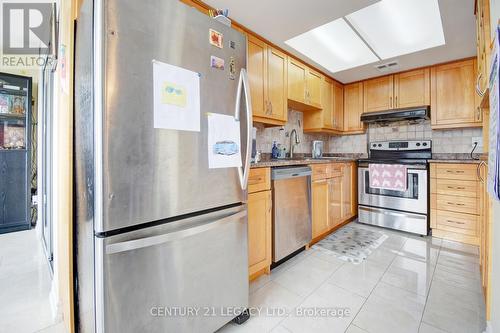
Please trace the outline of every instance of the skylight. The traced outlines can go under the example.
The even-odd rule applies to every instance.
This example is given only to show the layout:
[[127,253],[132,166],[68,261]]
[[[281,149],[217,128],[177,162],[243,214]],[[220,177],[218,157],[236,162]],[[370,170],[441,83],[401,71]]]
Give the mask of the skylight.
[[437,0],[383,0],[346,16],[346,18],[376,53],[380,58],[385,59],[394,57],[430,48],[445,44],[444,36],[438,2]]
[[341,18],[311,30],[286,41],[285,43],[332,72],[336,72],[377,61],[378,59],[370,50],[367,46],[342,18]]
[[374,4],[348,15],[344,18],[340,18],[285,41],[288,45],[333,73],[390,58],[446,44],[445,43],[438,0],[382,0]]

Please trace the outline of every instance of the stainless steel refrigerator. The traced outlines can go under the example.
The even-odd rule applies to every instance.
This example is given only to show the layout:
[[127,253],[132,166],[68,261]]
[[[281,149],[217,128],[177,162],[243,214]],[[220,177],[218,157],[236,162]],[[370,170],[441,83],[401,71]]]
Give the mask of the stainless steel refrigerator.
[[[85,332],[212,332],[231,320],[240,310],[248,307],[247,224],[246,190],[251,150],[251,109],[248,83],[246,77],[246,37],[239,33],[177,0],[84,0],[76,28],[75,65],[75,158],[74,162],[75,200],[75,299],[78,330]],[[152,60],[159,61],[200,73],[200,132],[154,128]],[[242,167],[209,169],[206,112],[236,116],[240,120]],[[210,28],[223,36],[221,48],[209,42]],[[224,69],[211,67],[211,56],[226,60]]]

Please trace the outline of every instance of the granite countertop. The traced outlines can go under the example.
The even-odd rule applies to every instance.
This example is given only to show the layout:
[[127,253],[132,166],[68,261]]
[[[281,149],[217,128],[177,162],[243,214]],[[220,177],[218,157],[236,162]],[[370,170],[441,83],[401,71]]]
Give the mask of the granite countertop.
[[435,153],[429,161],[431,163],[448,163],[471,164],[479,164],[483,161],[487,160],[487,154],[474,154],[473,157],[477,159],[473,159],[471,158],[470,154],[464,153],[449,154],[447,153]]
[[[251,164],[251,168],[273,167],[297,165],[303,165],[318,164],[336,162],[351,162],[356,161],[362,158],[367,158],[366,154],[324,154],[327,155],[320,159],[312,159],[310,154],[296,154],[293,159],[271,159],[269,154],[263,154],[263,158],[260,162]],[[446,163],[469,164],[478,164],[482,161],[487,160],[487,154],[474,154],[474,157],[479,159],[471,159],[470,154],[464,153],[434,153],[429,161],[431,163]]]
[[458,159],[433,159],[429,160],[429,163],[446,163],[451,164],[449,163],[464,164],[478,164],[483,160],[462,159],[464,160]]
[[299,165],[322,164],[326,163],[339,162],[350,162],[357,161],[357,158],[345,157],[326,157],[319,159],[313,159],[309,157],[301,157],[303,158],[285,159],[264,159],[257,163],[251,163],[251,168],[274,167],[284,166]]

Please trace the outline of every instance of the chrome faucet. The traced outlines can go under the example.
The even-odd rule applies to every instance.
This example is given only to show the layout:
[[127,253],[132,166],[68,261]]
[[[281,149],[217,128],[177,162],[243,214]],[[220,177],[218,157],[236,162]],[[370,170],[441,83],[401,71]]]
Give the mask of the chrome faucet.
[[[296,129],[293,129],[290,134],[290,158],[293,158],[294,151],[294,147],[300,143],[300,142]],[[293,135],[295,132],[295,142],[292,142]]]

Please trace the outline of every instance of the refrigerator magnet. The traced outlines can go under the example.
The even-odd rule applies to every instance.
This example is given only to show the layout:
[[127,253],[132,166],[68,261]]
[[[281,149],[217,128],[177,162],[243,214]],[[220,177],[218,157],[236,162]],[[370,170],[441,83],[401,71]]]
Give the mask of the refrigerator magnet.
[[222,49],[223,47],[223,34],[212,29],[209,29],[209,40],[210,44]]
[[225,63],[224,59],[217,57],[212,55],[210,58],[210,66],[213,68],[220,70],[224,70],[225,68]]
[[235,63],[235,59],[234,57],[230,57],[229,66],[229,79],[233,80],[235,79],[236,69]]

